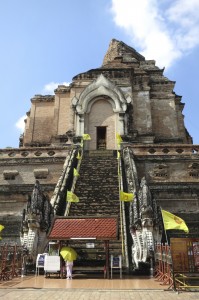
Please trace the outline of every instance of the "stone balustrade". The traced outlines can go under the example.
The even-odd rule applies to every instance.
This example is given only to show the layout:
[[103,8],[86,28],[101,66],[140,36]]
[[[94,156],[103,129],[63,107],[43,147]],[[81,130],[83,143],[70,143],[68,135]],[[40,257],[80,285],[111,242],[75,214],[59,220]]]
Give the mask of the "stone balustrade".
[[170,156],[177,155],[184,155],[182,156],[191,155],[195,155],[199,154],[199,145],[185,144],[161,144],[163,145],[157,144],[145,144],[147,145],[141,144],[134,144],[134,145],[126,143],[122,143],[121,145],[123,149],[124,148],[128,147],[133,151],[134,155],[142,156],[155,156],[166,155]]
[[71,146],[62,146],[60,147],[47,147],[19,148],[10,148],[0,149],[0,159],[7,159],[12,158],[10,159],[16,158],[14,159],[21,158],[47,157],[65,157],[67,152],[71,149]]

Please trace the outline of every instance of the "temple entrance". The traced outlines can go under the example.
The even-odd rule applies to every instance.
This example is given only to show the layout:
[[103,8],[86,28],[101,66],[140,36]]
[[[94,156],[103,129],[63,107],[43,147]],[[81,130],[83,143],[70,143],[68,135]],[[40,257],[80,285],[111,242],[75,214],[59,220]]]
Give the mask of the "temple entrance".
[[106,128],[104,125],[103,127],[101,126],[99,127],[96,128],[97,133],[96,131],[97,141],[97,150],[105,150],[106,148]]

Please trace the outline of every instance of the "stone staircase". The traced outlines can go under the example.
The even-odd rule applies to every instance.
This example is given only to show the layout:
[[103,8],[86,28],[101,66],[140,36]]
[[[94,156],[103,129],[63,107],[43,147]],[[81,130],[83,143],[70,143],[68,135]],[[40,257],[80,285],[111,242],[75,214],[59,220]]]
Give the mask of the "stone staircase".
[[[119,195],[118,172],[118,164],[116,151],[102,150],[97,150],[95,151],[84,151],[79,172],[80,175],[76,183],[74,192],[79,198],[79,203],[71,203],[71,204],[68,216],[73,217],[98,216],[118,216],[119,226],[119,240],[111,241],[109,243],[109,248],[110,254],[117,255],[122,254],[122,244],[120,230],[120,206]],[[89,249],[86,247],[86,243],[93,243],[93,241],[79,241],[77,242],[73,241],[71,246],[82,253],[82,258],[76,261],[75,265],[87,265],[95,267],[104,265],[105,258],[104,245],[103,241],[94,240],[94,248]]]

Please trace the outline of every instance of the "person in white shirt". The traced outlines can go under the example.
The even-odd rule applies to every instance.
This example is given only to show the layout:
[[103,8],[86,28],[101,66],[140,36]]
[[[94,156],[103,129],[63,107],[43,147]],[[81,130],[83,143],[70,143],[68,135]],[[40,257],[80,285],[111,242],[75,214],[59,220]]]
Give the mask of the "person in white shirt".
[[67,275],[66,273],[66,279],[72,279],[72,273],[73,265],[73,261],[66,261],[66,271]]

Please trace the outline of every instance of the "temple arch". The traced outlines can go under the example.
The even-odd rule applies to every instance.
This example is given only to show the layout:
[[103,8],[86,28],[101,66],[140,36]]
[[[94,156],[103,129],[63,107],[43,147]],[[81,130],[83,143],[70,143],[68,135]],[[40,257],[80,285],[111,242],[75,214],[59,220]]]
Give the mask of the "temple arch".
[[[126,111],[128,101],[122,91],[102,74],[98,76],[98,78],[85,88],[80,95],[79,98],[76,95],[72,102],[74,108],[76,112],[76,135],[81,137],[83,133],[89,129],[88,122],[89,118],[89,114],[92,113],[92,108],[95,103],[99,103],[99,98],[101,101],[101,105],[107,102],[111,105],[114,118],[114,131],[119,133],[119,134],[123,135],[125,131],[124,115]],[[96,135],[92,137],[96,140]],[[100,109],[102,115],[102,106]]]

